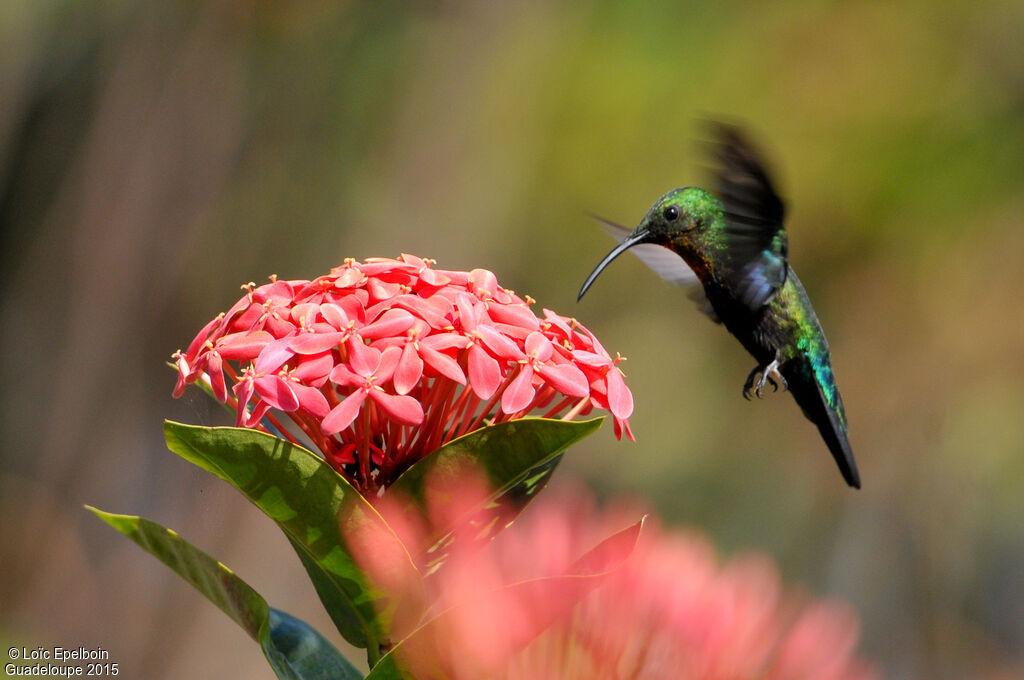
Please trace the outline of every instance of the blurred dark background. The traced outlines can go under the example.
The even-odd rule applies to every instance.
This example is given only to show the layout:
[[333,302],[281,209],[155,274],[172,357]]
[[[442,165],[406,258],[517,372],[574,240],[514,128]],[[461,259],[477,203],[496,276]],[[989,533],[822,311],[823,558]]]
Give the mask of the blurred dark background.
[[[621,352],[636,401],[636,445],[613,439],[610,426],[569,453],[562,474],[584,476],[603,495],[649,498],[671,524],[698,526],[725,552],[764,549],[779,562],[788,581],[850,602],[863,616],[863,648],[893,678],[1024,678],[1024,123],[1024,2],[705,2],[651,6],[620,2],[260,2],[10,0],[0,4],[0,182],[3,447],[0,451],[0,640],[13,644],[105,647],[128,678],[273,677],[254,643],[177,577],[83,510],[82,503],[156,519],[217,556],[280,607],[333,633],[298,562],[273,525],[226,486],[164,450],[161,419],[220,424],[226,418],[200,394],[172,401],[173,374],[163,363],[207,321],[239,297],[238,285],[267,277],[312,278],[347,258],[418,253],[446,268],[487,267],[502,284],[589,325],[611,352]],[[752,362],[737,342],[631,257],[615,262],[580,305],[574,301],[580,282],[613,243],[584,215],[589,210],[632,225],[666,189],[705,181],[696,120],[719,113],[746,121],[768,151],[789,204],[791,255],[827,331],[865,485],[861,492],[847,490],[817,433],[786,394],[750,405],[739,394]]]

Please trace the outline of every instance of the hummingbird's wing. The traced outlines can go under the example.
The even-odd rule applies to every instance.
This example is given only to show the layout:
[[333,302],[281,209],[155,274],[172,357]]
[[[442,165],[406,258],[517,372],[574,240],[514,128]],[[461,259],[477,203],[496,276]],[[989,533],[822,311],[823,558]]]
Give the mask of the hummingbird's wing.
[[727,224],[725,231],[729,245],[730,259],[728,276],[739,299],[752,311],[756,311],[769,302],[786,280],[788,269],[788,249],[786,233],[783,226],[785,209],[782,201],[775,191],[762,162],[752,146],[737,127],[721,123],[712,123],[716,140],[715,145],[717,191],[724,205]]
[[[717,323],[721,323],[704,293],[696,275],[681,257],[667,248],[653,244],[637,244],[629,250],[661,277],[681,287],[688,288],[687,296],[696,303],[699,309]],[[599,216],[591,215],[611,237],[620,242],[632,232],[628,228]]]

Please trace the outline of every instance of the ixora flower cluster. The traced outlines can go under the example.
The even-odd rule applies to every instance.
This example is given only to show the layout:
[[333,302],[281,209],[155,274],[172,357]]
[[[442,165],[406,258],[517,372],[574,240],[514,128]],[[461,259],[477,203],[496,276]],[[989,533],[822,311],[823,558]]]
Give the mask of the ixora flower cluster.
[[364,491],[386,486],[408,466],[450,440],[487,424],[513,420],[538,411],[543,417],[570,420],[597,407],[608,410],[614,418],[616,436],[632,436],[628,422],[634,403],[617,364],[591,332],[576,321],[545,309],[540,319],[525,300],[498,285],[495,274],[479,268],[468,272],[434,269],[432,261],[404,254],[398,259],[370,258],[363,263],[350,259],[329,274],[312,280],[276,280],[258,287],[249,283],[244,296],[227,311],[206,324],[186,350],[173,355],[180,375],[173,394],[180,396],[188,383],[203,380],[217,399],[236,408],[238,426],[268,430],[296,441],[270,409],[285,413],[338,471]]
[[[414,635],[398,650],[413,677],[471,680],[477,678],[671,678],[677,680],[877,680],[879,675],[872,665],[858,655],[859,622],[853,610],[840,602],[816,599],[785,586],[774,563],[764,554],[741,555],[723,563],[708,540],[697,532],[665,529],[649,516],[635,542],[586,586],[588,575],[574,560],[637,517],[635,509],[599,509],[588,492],[561,488],[537,499],[518,520],[482,549],[468,541],[455,544],[444,567],[427,581],[426,589],[435,609],[446,613]],[[390,566],[371,550],[358,555],[370,575],[386,577]],[[572,573],[577,585],[553,581],[548,588],[537,588],[548,578]],[[407,584],[409,599],[421,592],[419,582]],[[401,510],[384,506],[385,517],[395,518]],[[403,536],[416,531],[404,527]]]

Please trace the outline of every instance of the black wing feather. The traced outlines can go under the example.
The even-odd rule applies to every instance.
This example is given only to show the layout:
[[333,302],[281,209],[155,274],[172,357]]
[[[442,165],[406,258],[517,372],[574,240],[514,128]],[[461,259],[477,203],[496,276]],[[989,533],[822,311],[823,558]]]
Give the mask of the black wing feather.
[[738,127],[721,123],[713,123],[717,192],[724,205],[730,249],[730,270],[737,297],[754,312],[767,304],[786,281],[788,269],[788,245],[784,228],[785,206],[774,188],[760,156]]

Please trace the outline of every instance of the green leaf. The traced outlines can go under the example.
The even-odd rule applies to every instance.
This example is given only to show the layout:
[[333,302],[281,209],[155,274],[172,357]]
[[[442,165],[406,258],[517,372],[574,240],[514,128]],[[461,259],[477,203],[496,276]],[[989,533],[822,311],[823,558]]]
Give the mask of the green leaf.
[[338,631],[357,631],[362,629],[363,623],[357,615],[356,611],[349,603],[344,592],[335,586],[334,582],[328,574],[299,543],[289,538],[291,544],[307,573],[324,607]]
[[519,419],[481,428],[452,441],[415,463],[398,478],[388,490],[404,493],[422,503],[425,483],[428,477],[433,481],[440,477],[459,478],[468,465],[472,465],[485,474],[492,488],[503,494],[531,477],[531,473],[548,465],[571,445],[595,431],[603,421],[603,417],[584,421],[568,421],[534,418]]
[[92,507],[85,506],[102,520],[129,538],[169,567],[222,610],[261,646],[268,661],[278,677],[288,680],[362,679],[362,674],[332,645],[308,624],[285,613],[270,607],[257,592],[225,566],[163,526],[141,517],[107,513]]
[[305,622],[277,609],[269,608],[270,647],[263,643],[264,652],[279,678],[293,678],[297,680],[354,680],[363,678],[361,673],[317,631]]
[[416,582],[421,578],[406,550],[375,509],[349,483],[312,452],[262,432],[241,428],[192,426],[166,421],[163,430],[170,450],[233,485],[277,523],[295,547],[335,625],[346,640],[357,646],[366,647],[371,664],[377,660],[380,646],[387,641],[392,620],[399,606],[416,606],[413,602],[398,602],[368,581],[355,559],[357,552],[349,544],[353,537],[374,536],[373,550],[384,554],[394,582]]
[[[436,527],[430,541],[435,544],[430,553],[435,564],[444,558],[443,545],[460,522],[472,522],[481,541],[488,540],[510,523],[545,486],[568,447],[596,430],[604,418],[578,422],[533,418],[526,418],[484,427],[454,440],[433,452],[410,467],[389,487],[388,494],[406,499],[411,512],[423,514],[429,494],[435,511],[438,503],[451,498],[471,508],[450,526]],[[474,472],[483,475],[490,492],[467,504],[466,474]]]
[[[533,616],[528,634],[512,641],[517,649],[522,650],[534,639],[569,614],[574,607],[627,559],[636,546],[645,518],[606,539],[576,561],[567,574],[530,580],[510,585],[502,589],[503,594],[520,604],[519,615]],[[438,644],[460,644],[459,640],[450,640],[445,631],[446,618],[453,615],[454,609],[448,609],[426,622],[384,655],[367,676],[365,680],[415,680],[415,677],[401,661],[402,657],[428,661],[437,658],[434,646]],[[439,678],[444,676],[443,670],[437,669]]]

